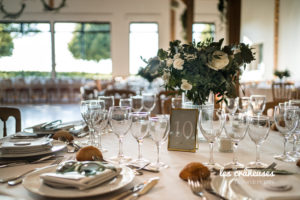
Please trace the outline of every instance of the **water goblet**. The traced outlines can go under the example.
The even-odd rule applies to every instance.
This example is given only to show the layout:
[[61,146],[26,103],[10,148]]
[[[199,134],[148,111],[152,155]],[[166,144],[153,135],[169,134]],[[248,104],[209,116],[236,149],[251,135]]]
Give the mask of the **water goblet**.
[[[297,149],[297,142],[299,141],[300,131],[300,122],[299,120],[297,128],[295,130],[292,135],[293,137],[293,147],[291,152],[289,152],[289,155],[295,158],[300,158],[300,153]],[[300,108],[300,100],[289,100],[288,105],[291,106],[298,106],[296,107]],[[297,112],[299,117],[300,119],[300,112]]]
[[143,108],[143,97],[141,96],[133,96],[131,97],[132,103],[132,108],[133,112],[141,112]]
[[246,114],[246,112],[247,114],[250,108],[250,97],[241,97],[240,99],[240,103],[238,108],[239,112],[244,113]]
[[225,103],[227,111],[231,114],[233,114],[237,111],[239,103],[239,97],[235,97],[237,98],[226,98]]
[[213,149],[215,140],[220,137],[221,134],[224,126],[225,118],[225,114],[223,110],[217,109],[202,109],[201,111],[200,118],[200,122],[199,126],[202,133],[205,138],[209,143],[210,155],[209,162],[204,164],[208,167],[211,168],[221,168],[222,166],[214,161],[213,156]]
[[252,111],[253,114],[256,115],[262,115],[262,113],[264,110],[265,109],[266,97],[265,95],[251,95],[250,98],[250,107]]
[[182,108],[182,97],[175,97],[171,99],[171,104],[173,109],[180,108]]
[[132,108],[132,99],[130,98],[126,98],[124,99],[120,99],[119,104],[119,106],[123,106]]
[[156,95],[152,93],[144,93],[142,94],[143,100],[143,108],[147,111],[145,112],[149,112],[151,115],[151,113],[154,108],[156,104]]
[[138,157],[137,159],[132,161],[132,164],[136,165],[141,167],[148,163],[149,161],[143,158],[142,155],[141,148],[143,141],[144,137],[147,135],[148,131],[149,117],[149,113],[145,112],[135,112],[131,113],[132,124],[131,127],[131,133],[138,143]]
[[98,98],[99,100],[103,100],[105,104],[105,109],[108,113],[110,107],[114,106],[114,96],[99,96]]
[[166,140],[170,129],[169,118],[169,117],[165,115],[161,115],[159,116],[150,118],[149,129],[150,135],[156,146],[157,150],[157,158],[155,163],[151,163],[150,166],[150,167],[158,170],[162,168],[166,168],[169,166],[164,163],[160,161],[160,152],[161,146]]
[[[102,152],[107,152],[107,149],[104,149],[102,146],[101,138],[104,130],[106,127],[108,123],[108,113],[105,109],[101,109],[97,114],[95,117],[96,118],[95,123],[95,129],[98,134],[98,149]],[[100,104],[104,105],[104,101],[103,100],[99,100],[100,102]],[[101,107],[104,108],[105,108],[105,106]]]
[[269,117],[265,116],[249,116],[248,119],[249,124],[248,133],[252,141],[255,143],[256,147],[256,160],[255,162],[251,162],[246,166],[249,168],[266,168],[268,165],[260,161],[260,147],[264,141],[265,141],[269,134],[270,128],[270,124]]
[[117,157],[114,157],[110,159],[112,162],[116,162],[119,164],[124,164],[131,160],[130,159],[129,157],[125,157],[123,151],[123,140],[126,135],[128,132],[131,126],[132,122],[130,114],[130,107],[113,106],[114,107],[110,107],[109,114],[109,122],[111,126],[113,133],[118,137],[119,141],[119,152]]
[[284,149],[283,154],[274,156],[274,158],[285,162],[293,162],[296,160],[290,156],[287,152],[286,150],[286,146],[288,139],[291,135],[298,125],[299,117],[297,112],[299,112],[298,107],[294,106],[288,106],[282,107],[276,106],[274,112],[274,119],[276,127],[284,138]]
[[224,167],[227,168],[231,169],[244,168],[243,164],[238,162],[237,151],[238,144],[245,136],[247,132],[248,128],[248,126],[247,115],[246,115],[242,113],[238,113],[234,114],[226,114],[226,118],[224,127],[227,137],[231,139],[233,144],[233,161],[225,165]]

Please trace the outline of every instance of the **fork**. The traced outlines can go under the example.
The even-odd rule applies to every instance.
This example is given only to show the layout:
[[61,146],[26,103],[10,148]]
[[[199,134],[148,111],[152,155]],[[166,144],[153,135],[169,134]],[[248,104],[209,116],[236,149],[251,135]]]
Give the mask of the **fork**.
[[203,184],[199,184],[201,183],[197,180],[196,181],[189,178],[188,180],[188,184],[190,188],[195,195],[199,196],[203,199],[205,200],[207,199],[204,194],[204,192],[203,194],[204,189],[202,185]]
[[[24,176],[29,173],[39,168],[35,168],[35,169],[30,170],[18,176],[17,178],[11,179],[7,181],[8,183],[8,185],[13,186],[17,185],[18,184],[22,183],[23,179]],[[51,165],[55,165],[60,163],[61,161],[62,163],[63,157],[61,157],[55,160],[55,161],[51,163]]]
[[201,180],[201,186],[202,184],[205,190],[206,191],[211,194],[219,198],[219,199],[226,200],[228,199],[226,198],[214,191],[212,187],[211,188],[211,183],[209,179],[204,179],[206,180],[201,179],[200,182]]

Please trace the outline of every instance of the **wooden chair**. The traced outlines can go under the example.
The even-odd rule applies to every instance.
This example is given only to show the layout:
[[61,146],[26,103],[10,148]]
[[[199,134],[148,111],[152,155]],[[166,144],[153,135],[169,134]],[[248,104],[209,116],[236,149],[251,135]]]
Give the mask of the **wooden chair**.
[[6,137],[7,135],[7,131],[6,122],[10,116],[14,117],[16,121],[16,132],[22,131],[21,130],[21,115],[20,110],[16,108],[6,107],[0,107],[0,116],[1,122],[2,120],[4,125],[3,132],[3,137]]
[[115,98],[115,105],[119,105],[119,100],[122,98],[130,98],[131,96],[135,96],[136,94],[137,93],[131,90],[117,89],[112,89],[110,90],[105,90],[104,95],[105,96],[114,96]]
[[274,83],[273,81],[272,86],[272,90],[273,100],[274,102],[279,101],[287,101],[293,98],[295,90],[294,84],[292,83],[287,83],[289,82],[283,83]]

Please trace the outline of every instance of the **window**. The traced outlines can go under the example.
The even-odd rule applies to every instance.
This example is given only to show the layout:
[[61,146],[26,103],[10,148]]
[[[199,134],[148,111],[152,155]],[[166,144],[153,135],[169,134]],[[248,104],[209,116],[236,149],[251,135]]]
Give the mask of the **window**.
[[56,72],[84,72],[91,73],[112,74],[112,66],[110,46],[110,23],[72,23],[56,22],[54,27],[55,31],[55,46],[56,68]]
[[198,43],[198,42],[206,40],[208,38],[215,37],[215,25],[211,23],[194,23],[192,29],[193,29],[193,33],[192,37],[194,42]]
[[52,70],[51,57],[51,42],[50,23],[27,23],[23,22],[21,23],[0,23],[0,71],[40,71],[49,72]]
[[148,60],[150,58],[156,56],[158,49],[158,37],[159,39],[158,30],[158,24],[156,23],[131,23],[130,26],[129,44],[130,64],[130,74],[137,74],[139,68],[141,67],[145,67],[146,65],[144,61],[141,58]]

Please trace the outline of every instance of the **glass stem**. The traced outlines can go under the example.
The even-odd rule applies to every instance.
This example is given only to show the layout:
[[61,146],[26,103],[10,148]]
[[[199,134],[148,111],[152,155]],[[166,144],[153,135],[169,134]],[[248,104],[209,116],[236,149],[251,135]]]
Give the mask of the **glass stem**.
[[214,165],[213,150],[214,143],[212,142],[210,142],[209,145],[210,152],[210,156],[209,163],[207,164],[211,165]]
[[286,146],[288,139],[288,137],[284,137],[284,150],[283,155],[287,155]]
[[90,142],[89,140],[90,145],[94,146],[95,142],[94,136],[95,130],[92,128],[90,128],[89,134],[89,138]]
[[157,159],[156,163],[159,164],[160,162],[160,144],[158,143],[156,143],[157,149]]
[[119,152],[118,157],[120,158],[124,157],[123,150],[123,137],[119,137]]
[[101,151],[102,148],[101,139],[101,132],[99,132],[98,137],[98,147]]
[[260,161],[260,145],[256,145],[256,163],[259,163]]
[[142,141],[140,140],[138,140],[138,160],[142,160],[142,154],[141,149]]
[[237,164],[238,160],[237,157],[237,151],[238,143],[234,142],[233,143],[233,163],[236,164]]
[[293,134],[293,152],[296,152],[297,150],[297,145],[296,147],[297,139],[298,139],[296,134]]

